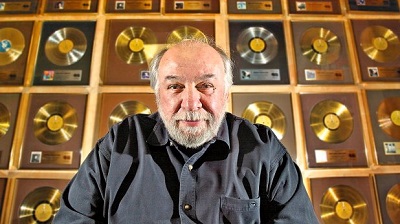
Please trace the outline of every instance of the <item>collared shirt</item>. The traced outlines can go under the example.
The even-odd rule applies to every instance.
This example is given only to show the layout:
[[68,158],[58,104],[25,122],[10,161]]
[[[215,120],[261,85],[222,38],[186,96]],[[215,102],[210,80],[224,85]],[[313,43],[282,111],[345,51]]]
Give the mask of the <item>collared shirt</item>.
[[159,115],[156,113],[152,115],[136,115],[129,117],[111,129],[94,147],[62,194],[61,205],[53,223],[191,223],[245,223],[305,223],[309,224],[318,223],[311,203],[303,184],[300,171],[284,147],[269,128],[265,126],[252,124],[246,120],[227,113],[215,138],[203,146],[193,155],[187,155],[171,140]]

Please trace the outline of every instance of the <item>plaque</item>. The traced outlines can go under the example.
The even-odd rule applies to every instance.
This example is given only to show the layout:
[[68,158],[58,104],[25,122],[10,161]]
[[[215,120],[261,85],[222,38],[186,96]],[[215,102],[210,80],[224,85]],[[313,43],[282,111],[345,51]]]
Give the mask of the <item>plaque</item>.
[[315,178],[311,179],[311,197],[315,212],[321,224],[322,223],[356,223],[373,224],[377,223],[375,198],[372,194],[374,188],[372,182],[372,178],[368,177],[334,177],[330,178]]
[[35,73],[33,83],[35,85],[89,85],[91,60],[95,27],[95,21],[45,21],[43,24],[38,55],[38,59],[36,63]]
[[14,204],[12,215],[12,219],[11,223],[51,223],[58,210],[59,211],[61,195],[70,180],[58,179],[17,179],[15,187],[16,195],[15,193]]
[[305,22],[293,21],[292,25],[294,46],[296,55],[296,60],[298,79],[298,83],[303,84],[336,84],[353,83],[353,76],[348,56],[348,44],[347,46],[345,31],[342,22],[319,22],[315,21],[309,22]]
[[219,0],[171,0],[165,2],[165,12],[168,13],[219,13],[220,11],[220,5]]
[[292,14],[341,14],[340,0],[314,0],[302,1],[288,0],[289,13]]
[[229,21],[229,27],[230,47],[231,57],[235,64],[233,72],[233,78],[234,84],[239,85],[276,84],[289,84],[288,65],[287,61],[286,48],[284,36],[283,25],[281,21],[265,21],[261,22],[257,21]]
[[386,12],[399,12],[399,8],[398,1],[396,0],[348,0],[349,9],[351,10],[358,11],[368,11],[375,12],[379,11]]
[[56,13],[63,12],[96,12],[98,7],[98,0],[66,0],[62,1],[56,0],[47,0],[46,4],[46,8],[45,11],[48,12],[58,12]]
[[363,81],[400,81],[400,20],[352,20],[353,30],[355,42],[361,73],[361,77]]
[[262,124],[271,128],[280,141],[284,144],[292,158],[296,160],[297,156],[296,151],[296,144],[294,131],[291,98],[290,93],[234,93],[232,96],[232,100],[233,114],[246,119],[253,123]]
[[375,145],[375,150],[379,164],[400,164],[400,95],[399,90],[368,90],[366,93],[370,116],[370,120],[372,128]]
[[282,13],[282,10],[281,1],[277,0],[244,0],[246,1],[238,0],[228,0],[227,5],[228,3],[228,13],[231,14],[278,14]]
[[140,114],[150,114],[156,112],[157,108],[155,99],[155,95],[152,93],[103,93],[102,97],[100,113],[100,120],[99,137],[104,136],[111,127],[115,124],[120,122],[124,119],[131,115]]
[[14,93],[2,93],[0,96],[0,169],[7,169],[9,164],[10,154],[13,142],[14,133],[16,124],[16,120],[19,106],[20,94]]
[[377,195],[377,199],[379,202],[380,211],[382,222],[384,224],[398,223],[400,219],[400,208],[399,204],[400,200],[400,174],[376,174],[375,179]]
[[2,0],[0,3],[0,14],[33,14],[37,12],[39,1],[37,0],[24,1],[6,0]]
[[330,167],[334,168],[345,167],[366,167],[367,164],[363,137],[357,95],[354,93],[334,93],[330,94],[300,94],[301,100],[306,140],[308,167]]
[[106,6],[106,12],[109,13],[145,13],[156,12],[160,12],[160,0],[127,0],[123,1],[117,0],[113,0],[111,1],[107,1]]
[[165,47],[167,43],[171,43],[183,37],[192,36],[200,38],[204,36],[214,37],[214,20],[208,20],[185,21],[175,20],[171,21],[169,20],[108,20],[105,42],[105,50],[103,59],[102,80],[104,85],[127,85],[131,84],[138,85],[149,85],[149,75],[148,64],[157,52]]
[[30,45],[33,25],[33,21],[21,21],[17,22],[0,22],[0,43],[1,41],[0,50],[0,85],[22,85],[24,80],[26,69],[27,60],[29,52]]
[[22,151],[20,168],[25,169],[75,169],[79,167],[85,115],[86,100],[87,96],[84,94],[46,94],[32,94],[30,102],[30,106],[23,144]]

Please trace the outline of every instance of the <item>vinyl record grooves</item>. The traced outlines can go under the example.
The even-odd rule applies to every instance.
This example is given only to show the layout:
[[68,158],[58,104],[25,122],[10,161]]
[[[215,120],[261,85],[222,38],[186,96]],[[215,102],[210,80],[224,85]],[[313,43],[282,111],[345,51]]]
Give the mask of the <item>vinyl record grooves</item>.
[[331,64],[339,58],[340,54],[341,46],[340,39],[331,31],[327,29],[323,28],[318,28],[314,27],[306,30],[303,34],[300,41],[300,45],[302,53],[307,58],[312,62],[318,65],[324,65]]
[[366,54],[370,58],[375,61],[385,63],[383,62],[388,62],[396,60],[400,55],[400,42],[398,36],[391,30],[383,26],[375,25],[377,26],[371,26],[367,27],[361,32],[361,36],[360,43],[362,49]]
[[19,212],[19,223],[24,224],[47,223],[51,223],[55,215],[58,211],[60,206],[60,199],[61,193],[59,190],[52,187],[40,187],[29,193],[24,199],[20,207]]
[[78,126],[78,119],[76,111],[71,105],[65,102],[61,102],[53,101],[46,104],[40,108],[34,118],[33,125],[34,123],[34,135],[42,142],[49,145],[55,145],[60,144],[67,141],[71,139],[73,135],[75,130]]
[[6,134],[10,126],[10,123],[11,115],[6,106],[1,103],[0,104],[0,139]]
[[388,192],[386,198],[386,207],[388,214],[390,218],[393,223],[400,223],[400,184],[395,184]]
[[207,38],[205,34],[200,30],[194,27],[185,25],[186,26],[181,26],[173,30],[169,35],[167,39],[167,44],[173,44],[186,39],[196,39],[201,40],[205,42],[207,42]]
[[151,29],[144,27],[128,27],[119,34],[116,40],[115,44],[115,48],[116,52],[120,59],[124,61],[128,64],[144,64],[156,53],[157,47],[156,48],[157,40],[156,36]]
[[237,41],[236,48],[242,58],[249,62],[253,64],[266,64],[276,57],[278,53],[278,42],[273,33],[262,27],[250,27],[243,30],[238,37]]
[[279,107],[272,103],[265,101],[260,102],[256,102],[249,104],[242,114],[242,117],[254,123],[263,124],[271,128],[277,137],[281,140],[285,134],[286,128],[286,118],[283,112]]
[[12,28],[7,28],[9,27],[5,28],[1,28],[0,31],[0,66],[3,66],[11,63],[18,59],[18,58],[22,53],[25,47],[25,41],[24,36],[18,29]]
[[122,120],[130,115],[139,114],[150,114],[151,112],[149,108],[145,105],[139,102],[135,101],[125,101],[114,108],[110,115],[108,125],[110,127],[115,124],[122,121]]
[[48,60],[56,65],[62,66],[66,66],[71,65],[75,63],[81,59],[84,55],[87,47],[87,41],[86,37],[84,33],[78,29],[70,27],[66,27],[58,30],[51,34],[46,42],[45,47],[45,53]]
[[339,143],[344,141],[350,137],[352,133],[353,129],[353,118],[350,112],[345,105],[337,101],[331,100],[324,100],[315,105],[312,110],[310,116],[310,125],[312,129],[316,135],[319,139],[325,142],[332,143]]
[[399,139],[400,139],[400,98],[398,97],[389,97],[384,99],[383,99],[379,105],[377,111],[377,118],[379,125],[379,126],[385,133],[394,138]]
[[368,218],[368,212],[367,205],[362,195],[358,191],[353,188],[349,186],[343,185],[338,185],[329,188],[322,197],[320,205],[321,215],[322,220],[326,223],[344,224],[361,223],[366,223]]

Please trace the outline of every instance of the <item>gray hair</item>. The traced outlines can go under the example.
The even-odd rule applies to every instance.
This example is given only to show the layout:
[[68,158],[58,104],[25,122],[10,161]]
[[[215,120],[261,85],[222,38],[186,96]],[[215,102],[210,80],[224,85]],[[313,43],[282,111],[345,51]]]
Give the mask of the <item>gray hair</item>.
[[150,76],[150,84],[151,88],[155,91],[156,95],[158,94],[159,85],[158,78],[158,71],[160,62],[162,58],[169,48],[176,45],[188,45],[190,48],[190,44],[197,43],[204,43],[208,45],[217,51],[217,52],[221,57],[223,61],[225,72],[225,92],[227,92],[233,83],[233,76],[232,72],[233,68],[233,63],[225,51],[221,47],[217,46],[213,39],[208,37],[209,38],[193,38],[185,39],[167,46],[156,54],[153,58],[149,64]]

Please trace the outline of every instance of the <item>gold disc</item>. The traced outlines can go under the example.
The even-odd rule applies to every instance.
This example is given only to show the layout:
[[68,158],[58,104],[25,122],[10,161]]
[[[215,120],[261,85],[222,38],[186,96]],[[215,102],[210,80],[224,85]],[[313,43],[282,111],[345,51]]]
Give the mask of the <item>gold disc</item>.
[[151,110],[145,105],[144,104],[137,101],[125,101],[114,108],[110,115],[108,124],[109,126],[110,127],[115,124],[122,121],[122,120],[131,115],[138,114],[150,114]]
[[362,195],[358,191],[351,187],[346,185],[338,185],[329,188],[324,194],[321,200],[320,206],[321,214],[321,219],[326,223],[345,224],[362,223],[366,223],[368,218],[368,210],[367,205]]
[[194,27],[184,25],[186,26],[181,26],[173,30],[169,35],[167,39],[167,44],[173,44],[181,41],[187,39],[194,39],[201,40],[205,42],[207,42],[207,38],[205,34],[200,30]]
[[63,66],[67,66],[75,63],[81,59],[84,55],[87,48],[87,40],[85,35],[80,29],[70,27],[66,27],[58,30],[51,34],[47,40],[45,46],[45,53],[48,60],[56,65]]
[[236,48],[242,58],[249,62],[253,64],[266,64],[276,57],[278,53],[278,42],[273,33],[262,27],[250,27],[243,30],[239,35],[237,41]]
[[7,108],[4,104],[0,103],[0,139],[6,134],[10,126],[10,123],[11,115]]
[[383,26],[369,26],[364,29],[361,33],[361,41],[360,45],[366,55],[373,60],[380,62],[388,62],[396,60],[400,55],[400,42],[398,36],[391,30]]
[[3,66],[11,63],[17,60],[22,53],[25,47],[25,41],[24,36],[18,29],[6,27],[7,28],[0,28],[0,66]]
[[71,139],[75,131],[78,126],[78,118],[75,110],[69,103],[63,102],[53,101],[46,104],[39,109],[34,118],[34,135],[42,142],[49,145],[53,145],[60,144],[67,141]]
[[306,30],[303,34],[300,41],[300,45],[302,53],[307,58],[312,62],[318,65],[322,65],[331,64],[339,58],[340,54],[341,46],[340,39],[331,31],[324,28],[320,28],[314,27]]
[[310,119],[310,125],[312,129],[316,135],[319,139],[325,142],[332,143],[339,143],[344,141],[350,137],[352,133],[354,124],[353,123],[353,118],[350,112],[345,105],[337,101],[331,100],[325,100],[320,102],[314,106],[311,112]]
[[271,128],[277,137],[281,140],[285,134],[286,130],[286,118],[283,112],[279,107],[272,103],[267,101],[260,102],[255,102],[248,105],[242,113],[242,117],[254,123],[262,124],[267,126]]
[[144,27],[128,27],[119,34],[116,40],[115,45],[115,50],[120,59],[129,64],[143,64],[153,57],[156,52],[153,45],[157,44],[157,39],[154,33],[151,29]]
[[58,211],[60,206],[60,201],[61,193],[59,190],[52,187],[49,187],[41,187],[36,189],[28,194],[24,199],[20,207],[19,212],[19,223],[24,224],[49,223],[51,223],[55,215]]
[[395,184],[395,185],[391,187],[391,188],[388,192],[386,198],[386,209],[388,213],[389,217],[393,223],[400,223],[400,184]]
[[379,125],[379,126],[385,133],[394,138],[399,139],[400,139],[400,97],[390,97],[382,100],[379,105],[376,114],[377,112],[377,118]]

